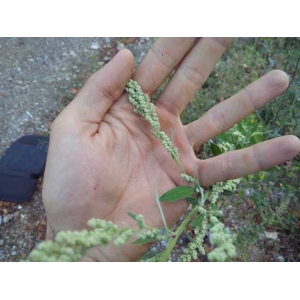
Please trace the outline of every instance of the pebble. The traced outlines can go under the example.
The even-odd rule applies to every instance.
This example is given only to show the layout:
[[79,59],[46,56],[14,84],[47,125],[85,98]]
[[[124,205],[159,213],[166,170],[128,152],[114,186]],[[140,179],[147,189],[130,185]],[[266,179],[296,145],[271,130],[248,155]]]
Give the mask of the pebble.
[[4,245],[4,240],[2,238],[0,241],[0,246]]
[[100,48],[99,43],[95,42],[94,41],[91,45],[91,49],[96,50],[98,50]]
[[118,41],[117,50],[119,51],[125,48],[125,45],[123,43],[119,43]]
[[20,215],[20,211],[16,211],[13,215],[15,217],[19,216]]
[[13,214],[8,214],[4,216],[3,219],[3,223],[7,223],[13,218]]
[[13,256],[17,255],[17,252],[16,251],[12,251],[11,254]]
[[70,55],[73,57],[76,57],[77,55],[74,51],[70,51]]
[[283,256],[281,255],[274,255],[274,260],[278,262],[284,262],[285,260]]
[[269,232],[265,231],[264,233],[267,239],[276,240],[278,239],[278,232]]
[[2,223],[2,216],[0,216],[0,226]]

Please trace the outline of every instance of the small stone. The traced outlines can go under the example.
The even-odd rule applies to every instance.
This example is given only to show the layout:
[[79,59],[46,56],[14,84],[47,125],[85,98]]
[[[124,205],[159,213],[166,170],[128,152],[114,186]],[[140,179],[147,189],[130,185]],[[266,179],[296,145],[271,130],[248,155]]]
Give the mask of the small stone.
[[119,51],[125,48],[125,45],[123,43],[119,43],[118,41],[117,50]]
[[105,61],[109,61],[111,58],[108,56],[106,56],[102,59]]
[[15,211],[17,212],[14,212],[13,216],[16,217],[20,215],[20,211]]
[[70,51],[70,55],[73,57],[76,57],[77,55],[74,51]]
[[2,216],[0,214],[0,226],[2,223]]
[[274,255],[274,260],[278,262],[284,262],[285,260],[283,256],[278,254],[276,255]]
[[[24,208],[20,205],[19,204],[17,208],[19,209],[21,209]],[[38,104],[37,102],[36,104]]]
[[0,246],[4,245],[4,240],[2,238],[0,241]]
[[11,254],[13,256],[17,255],[17,252],[16,251],[12,251]]
[[278,232],[268,232],[266,231],[264,232],[267,239],[276,240],[278,239]]
[[93,42],[91,45],[91,49],[96,50],[98,50],[100,46],[99,45],[97,42]]
[[3,217],[3,223],[7,223],[13,218],[13,214],[7,214],[7,215]]

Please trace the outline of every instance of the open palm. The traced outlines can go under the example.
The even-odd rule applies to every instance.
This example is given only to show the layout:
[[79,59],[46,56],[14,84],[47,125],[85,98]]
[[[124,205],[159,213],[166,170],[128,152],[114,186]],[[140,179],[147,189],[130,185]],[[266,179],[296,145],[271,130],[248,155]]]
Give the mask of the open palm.
[[[111,220],[118,225],[133,223],[127,214],[128,211],[144,215],[146,221],[150,226],[161,227],[161,219],[154,197],[154,184],[157,184],[159,195],[177,185],[185,184],[180,175],[180,170],[161,144],[151,133],[151,126],[134,112],[124,88],[128,80],[132,77],[139,82],[144,92],[151,96],[171,72],[176,69],[171,81],[155,103],[162,129],[169,136],[173,130],[173,142],[179,151],[181,164],[188,174],[196,174],[202,186],[208,186],[216,182],[239,177],[273,166],[296,156],[300,149],[300,143],[297,137],[287,136],[262,143],[242,150],[234,151],[206,160],[197,159],[192,148],[204,143],[209,139],[227,130],[243,118],[283,92],[288,86],[287,76],[281,71],[272,71],[247,87],[234,96],[213,108],[196,121],[183,127],[179,117],[182,111],[209,75],[215,64],[230,43],[230,39],[189,38],[179,39],[158,39],[139,67],[133,74],[134,63],[132,54],[127,50],[120,51],[110,63],[92,76],[74,100],[65,108],[52,125],[50,145],[44,180],[43,197],[48,219],[49,231],[57,232],[63,230],[79,230],[87,227],[87,221],[92,218]],[[146,251],[147,246],[134,246],[128,245],[120,248],[92,249],[86,259],[99,260],[136,260]],[[187,207],[187,203],[184,200],[163,206],[166,219],[169,226],[173,226]]]

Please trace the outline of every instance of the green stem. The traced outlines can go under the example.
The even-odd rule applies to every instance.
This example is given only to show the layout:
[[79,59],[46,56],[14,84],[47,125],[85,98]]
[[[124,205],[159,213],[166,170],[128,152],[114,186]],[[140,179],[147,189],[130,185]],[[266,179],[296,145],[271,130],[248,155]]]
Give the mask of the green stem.
[[192,211],[188,214],[184,220],[180,225],[176,231],[176,235],[170,242],[165,250],[161,259],[160,262],[164,262],[167,261],[178,239],[185,229],[187,225],[191,219],[198,210],[198,207],[200,206],[195,206]]

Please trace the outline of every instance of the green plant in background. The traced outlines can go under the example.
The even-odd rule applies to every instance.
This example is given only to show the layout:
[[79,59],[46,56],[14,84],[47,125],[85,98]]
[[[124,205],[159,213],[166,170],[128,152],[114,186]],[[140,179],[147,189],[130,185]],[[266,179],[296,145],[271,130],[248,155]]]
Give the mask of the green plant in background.
[[[242,121],[233,130],[240,132],[233,135],[230,131],[217,137],[214,141],[221,149],[225,150],[220,144],[228,141],[237,149],[249,146],[261,141],[287,134],[294,134],[300,137],[300,114],[299,110],[300,100],[300,38],[248,38],[244,39],[235,39],[233,44],[224,55],[201,90],[196,94],[194,99],[186,108],[181,117],[184,125],[196,119],[217,103],[223,101],[249,83],[275,68],[284,70],[290,77],[289,89],[282,95]],[[236,244],[239,256],[248,259],[247,246],[253,244],[265,251],[261,236],[267,231],[275,231],[280,234],[281,240],[274,241],[274,248],[282,248],[282,253],[289,252],[290,260],[298,260],[297,255],[300,251],[300,163],[299,156],[291,161],[270,170],[247,176],[242,180],[234,194],[223,196],[220,200],[222,210],[229,214],[227,207],[231,207],[230,213],[234,220],[225,219],[224,221],[236,235]],[[203,158],[207,158],[212,154],[210,145],[206,144],[203,151],[199,155]],[[237,134],[245,135],[245,139],[237,136]]]

